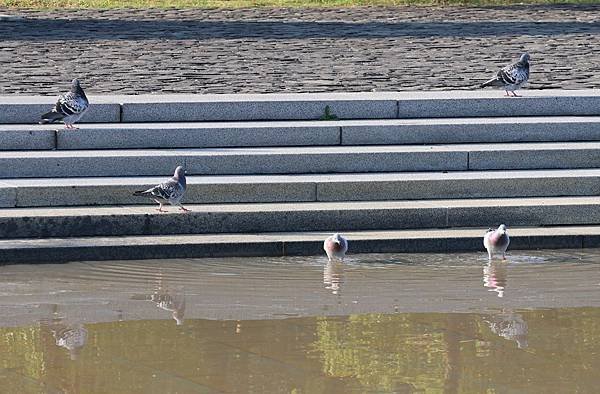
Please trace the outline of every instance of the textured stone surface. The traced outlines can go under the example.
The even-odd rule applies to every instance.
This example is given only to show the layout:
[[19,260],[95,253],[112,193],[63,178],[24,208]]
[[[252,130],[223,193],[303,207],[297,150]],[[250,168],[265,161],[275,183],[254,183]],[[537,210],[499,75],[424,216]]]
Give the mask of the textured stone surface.
[[[152,200],[131,195],[134,191],[147,189],[165,180],[165,178],[158,177],[146,178],[142,177],[128,178],[88,178],[7,180],[5,184],[17,188],[18,192],[16,203],[18,207],[43,206],[101,205],[154,204]],[[261,177],[200,177],[188,176],[187,181],[187,188],[183,203],[269,202],[316,201],[316,184],[299,180],[289,176]]]
[[511,99],[506,97],[490,98],[489,99],[469,98],[460,99],[454,98],[431,100],[400,100],[398,104],[398,118],[449,117],[460,116],[468,117],[487,116],[493,117],[516,116],[529,116],[600,115],[599,102],[598,97],[523,97]]
[[172,209],[170,214],[160,214],[150,207],[130,207],[54,208],[7,209],[0,212],[0,238],[74,237],[108,235],[147,235],[192,234],[232,232],[323,231],[360,229],[364,230],[438,227],[446,221],[446,208],[425,202],[401,203],[370,203],[296,203],[278,204],[220,205],[188,206],[193,212],[183,214]]
[[[51,110],[59,94],[63,93],[69,90],[68,84],[54,93],[57,97],[27,96],[12,96],[0,95],[0,123],[9,124],[30,123],[37,124],[41,119],[41,115]],[[90,96],[89,99],[91,104],[88,110],[78,123],[120,122],[120,107],[118,103],[110,102],[106,102],[103,97]],[[59,128],[64,127],[62,123],[57,123],[55,127]],[[2,95],[7,93],[4,91],[0,91]]]
[[247,124],[237,123],[193,124],[167,123],[106,125],[95,127],[91,125],[77,131],[58,130],[58,149],[73,149],[156,148],[217,147],[270,146],[299,146],[322,145],[338,145],[340,141],[340,127],[315,124],[307,126],[292,123],[280,125],[276,124]]
[[127,101],[122,104],[122,122],[202,121],[270,120],[318,120],[326,114],[326,106],[330,107],[329,112],[341,119],[374,119],[395,118],[397,114],[397,103],[393,100],[383,100],[321,101],[317,99],[291,100],[287,97],[270,97],[272,101],[261,100],[241,101],[221,101],[216,97],[214,101],[194,102],[188,102],[185,97],[179,102],[159,102],[153,97],[144,103],[131,103]]
[[15,207],[16,201],[17,189],[13,186],[3,182],[0,182],[0,208],[9,207]]
[[600,170],[559,170],[555,171],[503,171],[391,174],[371,174],[330,177],[328,181],[319,181],[317,188],[317,197],[319,201],[385,200],[404,200],[458,198],[485,198],[584,195],[592,196],[600,194]]
[[469,153],[469,169],[477,170],[494,169],[541,169],[596,168],[600,167],[600,142],[592,142],[588,143],[576,142],[570,143],[563,143],[517,144],[513,146],[507,144],[499,147],[495,146],[490,149],[486,147],[472,149]]
[[184,165],[190,175],[263,174],[351,172],[462,170],[467,170],[467,152],[463,148],[456,150],[449,146],[396,146],[382,147],[284,147],[191,149],[117,150],[6,152],[0,156],[0,177],[8,178],[23,177],[121,176],[132,176],[171,175],[170,171],[179,165]]
[[183,164],[191,175],[278,174],[374,172],[449,171],[495,169],[593,168],[600,166],[600,142],[561,142],[555,143],[485,144],[365,146],[226,148],[194,149],[117,150],[5,152],[0,156],[0,177],[8,178],[21,177],[40,177],[170,175],[170,169]]
[[0,238],[77,237],[88,236],[185,234],[326,231],[330,232],[339,231],[417,229],[455,227],[478,227],[485,228],[503,223],[510,226],[577,225],[600,225],[600,196],[588,197],[559,197],[496,199],[342,202],[199,205],[188,205],[192,212],[183,214],[174,210],[166,214],[159,213],[150,207],[121,206],[117,207],[51,208],[17,208],[0,210]]
[[428,90],[433,89],[474,89],[526,48],[532,55],[531,89],[564,88],[592,88],[600,85],[600,63],[596,46],[600,36],[598,20],[599,5],[543,5],[539,6],[469,7],[424,7],[323,9],[163,10],[60,10],[43,12],[3,10],[4,14],[25,16],[25,19],[5,19],[0,26],[0,68],[12,77],[0,80],[0,92],[54,95],[75,76],[82,78],[84,88],[93,93],[204,93]]
[[[202,257],[309,255],[322,254],[322,241],[330,233],[309,233],[234,234],[158,236],[146,237],[142,236],[54,239],[0,240],[0,262],[5,263],[33,263],[67,261]],[[366,231],[345,233],[351,243],[349,253],[420,252],[481,251],[482,229],[446,229],[432,230]],[[600,226],[581,226],[583,227],[523,228],[510,228],[512,250],[546,248],[579,248],[597,244],[600,239]]]
[[55,131],[51,130],[37,130],[33,129],[27,130],[2,130],[0,127],[0,151],[5,150],[44,150],[55,149]]
[[342,137],[344,145],[379,144],[413,144],[444,143],[496,142],[573,141],[587,141],[600,140],[600,117],[533,117],[511,118],[480,118],[393,120],[346,122],[342,123]]
[[[600,169],[582,170],[495,171],[478,172],[347,174],[338,174],[243,176],[188,176],[184,204],[257,202],[359,201],[378,200],[406,200],[460,198],[476,198],[554,196],[591,196],[600,195]],[[133,196],[132,191],[143,190],[165,180],[165,177],[122,177],[118,178],[87,178],[9,179],[2,181],[5,186],[15,188],[17,196],[5,194],[5,207],[32,207],[55,206],[154,204],[151,200]]]

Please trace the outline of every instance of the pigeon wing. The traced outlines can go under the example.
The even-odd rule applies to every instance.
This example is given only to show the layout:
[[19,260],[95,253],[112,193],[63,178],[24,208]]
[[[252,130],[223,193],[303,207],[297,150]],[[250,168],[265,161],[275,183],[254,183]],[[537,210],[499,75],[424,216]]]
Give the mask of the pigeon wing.
[[83,113],[87,108],[89,104],[86,99],[72,92],[70,92],[63,95],[59,96],[58,100],[55,106],[54,111],[66,117]]
[[519,63],[514,63],[499,70],[498,74],[498,78],[508,85],[519,85],[527,81],[529,72],[528,73],[528,69]]

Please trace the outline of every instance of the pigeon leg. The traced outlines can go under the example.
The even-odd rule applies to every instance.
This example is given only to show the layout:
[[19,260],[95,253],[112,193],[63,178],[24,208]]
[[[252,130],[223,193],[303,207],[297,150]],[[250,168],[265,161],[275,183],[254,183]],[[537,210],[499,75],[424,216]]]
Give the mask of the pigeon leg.
[[161,202],[154,200],[159,203],[159,208],[156,210],[159,212],[169,212],[166,210],[161,209],[163,208],[163,204]]
[[190,212],[192,211],[186,208],[181,205],[180,204],[179,209],[182,211],[186,212]]
[[506,89],[505,91],[505,96],[510,97],[510,95],[508,91]]
[[512,94],[513,92],[513,97],[521,97],[518,95],[513,91]]
[[502,258],[504,260],[506,260],[505,253],[503,253]]

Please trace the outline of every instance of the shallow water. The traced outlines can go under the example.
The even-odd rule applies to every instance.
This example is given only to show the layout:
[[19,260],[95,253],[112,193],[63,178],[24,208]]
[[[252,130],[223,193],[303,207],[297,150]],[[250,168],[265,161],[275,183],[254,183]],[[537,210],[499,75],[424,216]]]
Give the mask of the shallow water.
[[227,392],[345,393],[350,392],[522,392],[597,392],[600,361],[600,250],[562,250],[554,251],[513,252],[506,261],[488,262],[483,254],[351,255],[344,264],[329,264],[324,257],[197,259],[0,266],[0,393],[172,393]]

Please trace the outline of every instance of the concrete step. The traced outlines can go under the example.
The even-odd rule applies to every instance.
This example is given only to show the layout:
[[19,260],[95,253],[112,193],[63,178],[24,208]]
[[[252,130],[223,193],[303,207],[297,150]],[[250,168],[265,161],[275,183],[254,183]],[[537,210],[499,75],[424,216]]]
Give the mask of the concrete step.
[[116,123],[83,125],[80,130],[68,130],[59,125],[0,125],[0,150],[97,149],[238,147],[281,146],[350,145],[483,143],[510,142],[600,141],[600,116],[558,117],[408,119],[313,121],[303,121],[171,123]]
[[[188,176],[187,182],[188,187],[184,202],[188,204],[265,202],[412,200],[427,199],[575,196],[600,196],[600,169],[575,169],[569,170],[482,171],[453,172],[323,174],[222,176]],[[7,179],[0,182],[0,207],[27,207],[149,204],[149,199],[131,196],[133,191],[146,189],[163,181],[165,177],[110,177],[106,178],[51,178]]]
[[[222,234],[160,236],[134,236],[0,240],[0,264],[17,263],[32,263],[103,260],[215,257],[258,256],[323,255],[322,242],[331,233],[319,232],[296,232],[292,233]],[[485,256],[482,243],[484,229],[460,229],[453,228],[440,230],[357,231],[345,233],[349,240],[348,261],[356,253],[393,253],[462,252],[467,251],[478,252]],[[514,251],[544,248],[577,248],[600,247],[600,226],[560,226],[554,227],[509,228],[511,244],[507,255],[509,262]]]
[[[48,96],[26,96],[11,95],[7,96],[0,96],[0,124],[9,124],[30,123],[37,124],[41,119],[41,115],[50,111],[57,100],[58,95],[54,97]],[[121,121],[121,106],[118,101],[115,101],[113,96],[90,96],[89,99],[92,104],[81,120],[87,123],[112,123]]]
[[[207,95],[178,95],[90,96],[91,110],[82,121],[87,122],[169,122],[267,120],[318,120],[325,114],[325,109],[328,105],[331,113],[342,119],[436,118],[444,117],[549,116],[590,115],[600,115],[600,93],[592,89],[577,91],[559,90],[523,91],[523,98],[503,98],[503,92],[497,90],[416,92],[322,93]],[[56,98],[50,97],[0,96],[0,123],[36,123]]]
[[168,175],[178,165],[184,165],[190,175],[219,175],[379,172],[492,170],[600,168],[600,142],[556,143],[519,143],[438,145],[301,147],[223,148],[189,149],[51,151],[0,152],[0,178],[110,176],[137,176]]
[[590,197],[564,197],[398,201],[273,203],[237,204],[189,205],[191,213],[181,213],[172,208],[169,213],[157,213],[153,207],[125,206],[102,207],[10,208],[0,210],[0,238],[28,238],[139,235],[150,235],[308,231],[341,231],[386,230],[462,227],[486,227],[504,223],[515,226],[600,225],[600,196]]

